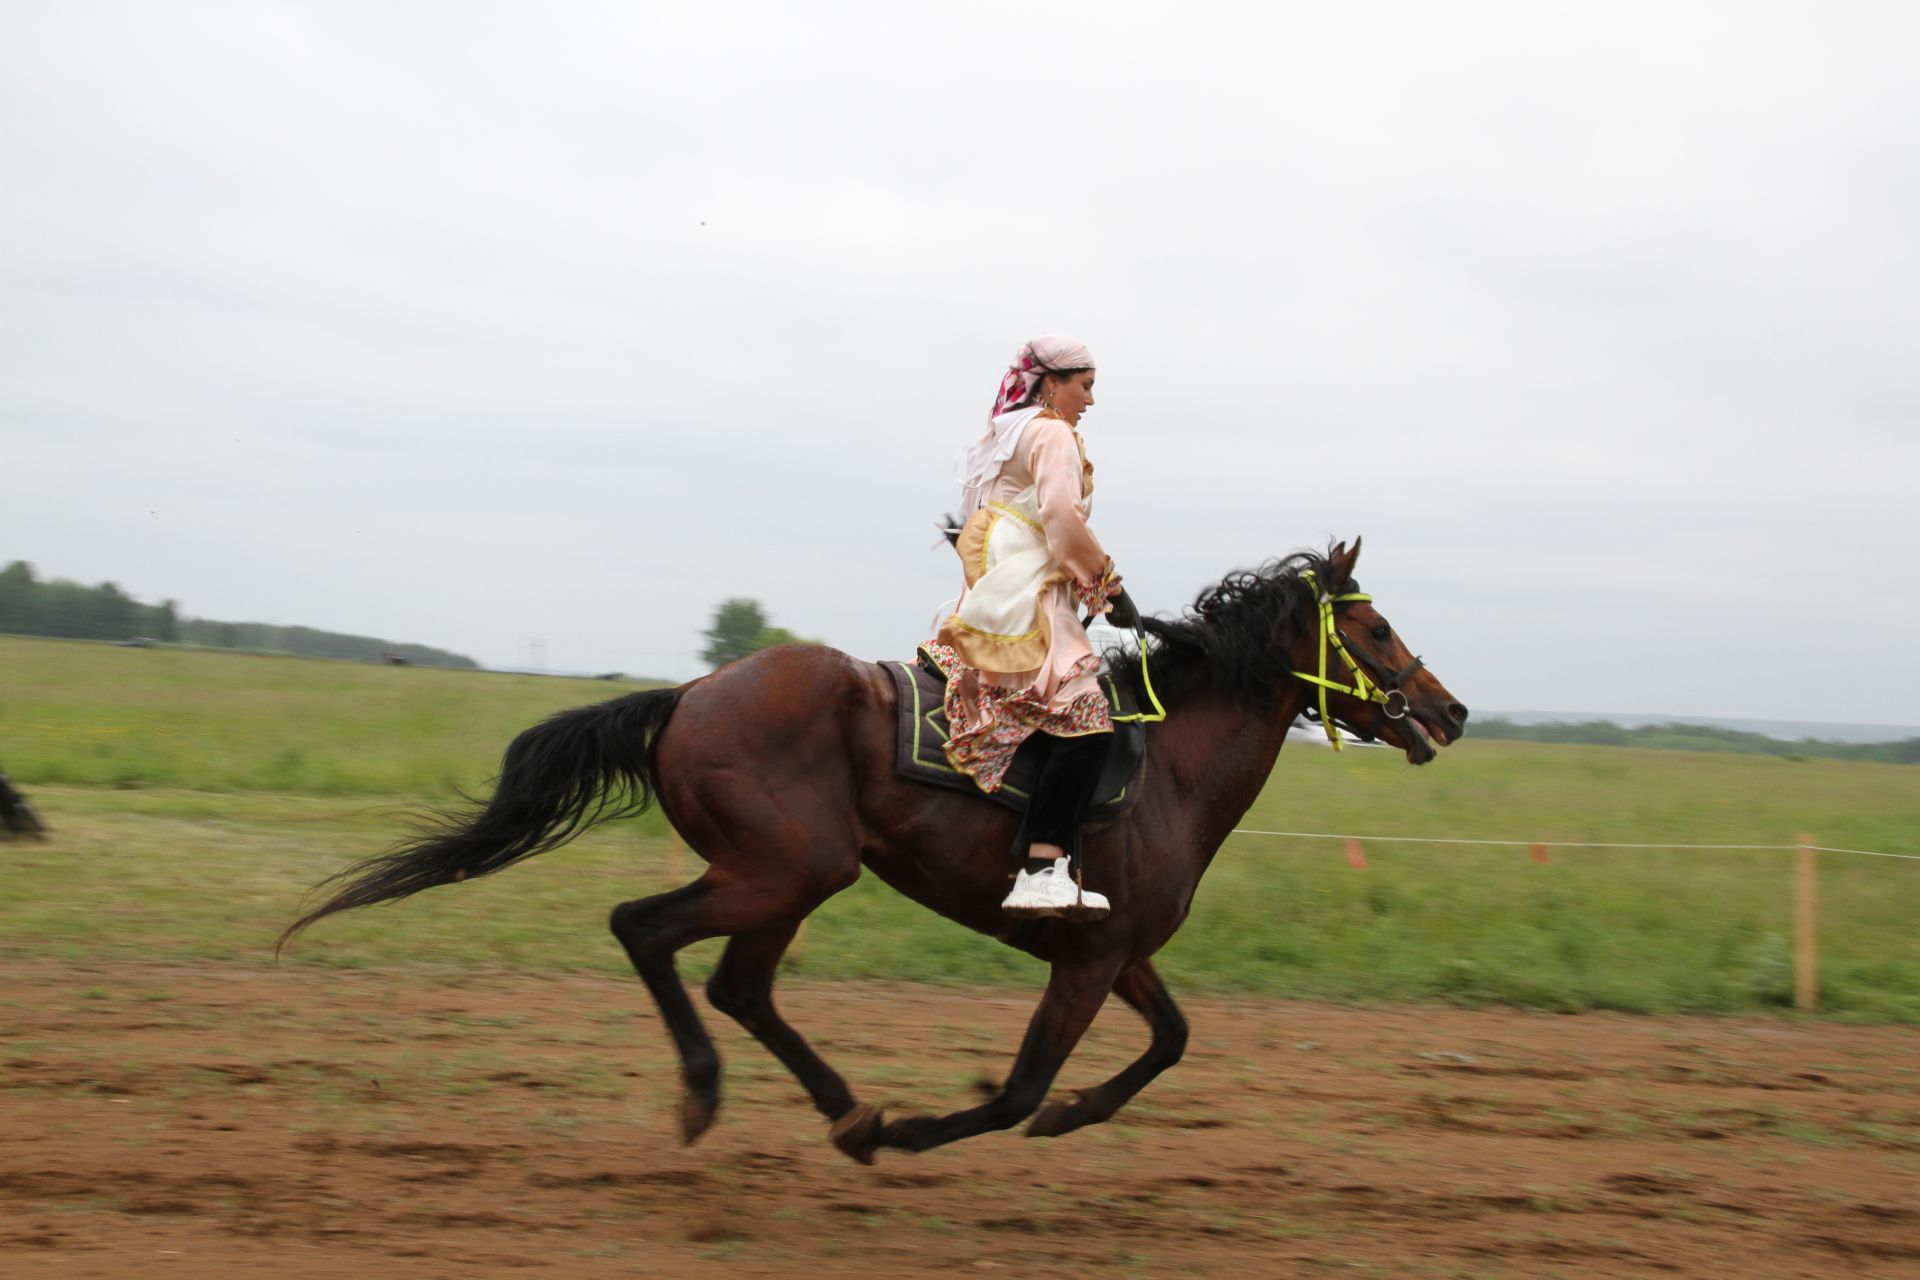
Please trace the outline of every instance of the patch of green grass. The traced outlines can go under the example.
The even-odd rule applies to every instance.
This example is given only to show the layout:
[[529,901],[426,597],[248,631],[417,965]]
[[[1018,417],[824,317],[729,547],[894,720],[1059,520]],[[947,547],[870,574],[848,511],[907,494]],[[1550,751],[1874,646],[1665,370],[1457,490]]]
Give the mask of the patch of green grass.
[[[1612,1008],[1633,1011],[1720,1011],[1787,1006],[1792,1000],[1791,852],[1552,849],[1556,841],[1789,844],[1800,829],[1838,846],[1910,850],[1920,847],[1920,797],[1900,768],[1607,748],[1516,746],[1468,740],[1425,769],[1412,770],[1388,752],[1288,752],[1243,827],[1536,840],[1549,844],[1549,864],[1533,863],[1524,848],[1371,843],[1366,871],[1347,867],[1338,843],[1251,836],[1231,838],[1199,890],[1193,919],[1169,947],[1162,968],[1172,981],[1350,1000],[1431,998],[1556,1009]],[[1828,854],[1820,860],[1822,999],[1826,1009],[1903,1020],[1920,1019],[1920,940],[1907,925],[1920,903],[1920,866]],[[1207,934],[1236,936],[1236,948],[1207,945]]]
[[[1201,887],[1192,917],[1159,962],[1176,990],[1254,992],[1351,1001],[1443,1000],[1560,1009],[1731,1011],[1784,1006],[1791,998],[1789,855],[1604,851],[1533,864],[1522,851],[1379,846],[1365,871],[1348,868],[1335,846],[1247,837],[1230,841]],[[384,844],[396,832],[391,814],[356,800],[43,787],[35,797],[58,824],[55,842],[9,846],[0,867],[0,956],[53,957],[84,965],[153,957],[269,965],[273,939],[312,882]],[[287,962],[368,969],[416,962],[464,969],[627,971],[604,925],[611,904],[683,884],[698,861],[625,824],[501,875],[329,920],[296,943]],[[1036,986],[1045,974],[1039,962],[941,920],[866,877],[811,918],[789,968],[808,977]],[[1823,999],[1831,1012],[1920,1022],[1920,947],[1908,925],[1920,906],[1920,879],[1903,864],[1829,858],[1822,865]],[[684,952],[683,973],[698,982],[718,956],[717,939]]]
[[[1290,748],[1242,828],[1542,840],[1551,852],[1543,866],[1523,848],[1368,843],[1368,869],[1349,868],[1337,842],[1254,835],[1230,836],[1200,887],[1190,919],[1156,962],[1177,991],[1250,992],[1346,1001],[1439,1000],[1563,1010],[1738,1012],[1792,1003],[1791,852],[1564,849],[1562,841],[1788,844],[1801,829],[1841,847],[1920,851],[1920,792],[1908,767],[1633,749],[1468,741],[1417,771],[1392,752]],[[0,761],[28,788],[55,839],[0,849],[0,957],[49,957],[84,966],[141,958],[269,965],[273,939],[310,885],[405,834],[408,810],[481,788],[511,736],[557,708],[621,694],[603,683],[0,638]],[[497,876],[328,920],[297,943],[288,963],[361,969],[423,962],[443,970],[628,971],[604,924],[611,905],[681,885],[700,868],[649,814]],[[788,960],[789,971],[809,977],[1037,987],[1043,965],[938,918],[867,876],[815,913]],[[1822,1007],[1852,1017],[1920,1022],[1920,864],[1827,854],[1820,862]],[[723,945],[716,939],[683,952],[682,973],[700,981]]]
[[492,777],[505,746],[519,731],[560,709],[633,692],[633,684],[220,652],[137,648],[0,635],[0,759],[16,782],[189,790],[449,798]]

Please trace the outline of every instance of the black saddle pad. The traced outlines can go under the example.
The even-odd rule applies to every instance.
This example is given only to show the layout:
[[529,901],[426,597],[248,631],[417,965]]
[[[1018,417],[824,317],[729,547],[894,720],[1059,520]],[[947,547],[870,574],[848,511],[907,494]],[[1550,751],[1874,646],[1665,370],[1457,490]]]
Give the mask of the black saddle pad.
[[[894,680],[897,702],[896,772],[915,781],[978,794],[1018,813],[1024,813],[1040,766],[1041,745],[1031,738],[1018,749],[999,789],[990,793],[981,791],[973,779],[950,766],[944,748],[951,734],[944,706],[945,676],[925,658],[916,662],[889,661],[882,664]],[[1144,754],[1146,725],[1136,722],[1115,724],[1111,744],[1085,820],[1094,823],[1115,818],[1132,806],[1137,794],[1136,780]],[[1115,715],[1137,714],[1137,699],[1131,689],[1122,690],[1108,674],[1100,677]]]

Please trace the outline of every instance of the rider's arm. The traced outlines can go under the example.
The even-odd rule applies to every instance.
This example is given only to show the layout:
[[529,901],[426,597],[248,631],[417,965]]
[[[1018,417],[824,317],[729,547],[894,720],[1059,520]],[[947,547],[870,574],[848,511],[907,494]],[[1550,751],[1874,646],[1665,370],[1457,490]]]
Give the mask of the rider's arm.
[[1035,479],[1038,511],[1051,556],[1067,569],[1084,590],[1102,586],[1111,568],[1111,560],[1088,527],[1080,504],[1082,493],[1082,460],[1074,433],[1066,423],[1057,419],[1037,419],[1028,430],[1028,469]]

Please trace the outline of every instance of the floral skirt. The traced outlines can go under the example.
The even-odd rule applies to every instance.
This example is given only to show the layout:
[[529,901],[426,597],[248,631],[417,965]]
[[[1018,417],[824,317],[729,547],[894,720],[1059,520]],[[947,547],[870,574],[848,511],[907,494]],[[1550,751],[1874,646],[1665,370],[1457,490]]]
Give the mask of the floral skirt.
[[[1058,706],[1049,705],[1032,686],[1015,687],[995,684],[961,661],[949,646],[930,641],[921,647],[947,677],[945,704],[950,736],[945,748],[948,761],[956,769],[972,778],[983,791],[997,791],[1017,749],[1034,733],[1043,732],[1064,738],[1112,731],[1109,703],[1097,683]],[[1062,689],[1098,673],[1099,657],[1090,654],[1074,664]]]

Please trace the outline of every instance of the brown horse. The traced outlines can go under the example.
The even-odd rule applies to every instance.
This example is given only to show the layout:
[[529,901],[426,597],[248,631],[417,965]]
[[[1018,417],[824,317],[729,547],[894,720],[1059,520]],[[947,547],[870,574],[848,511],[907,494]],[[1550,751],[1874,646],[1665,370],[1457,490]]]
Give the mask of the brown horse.
[[[288,929],[286,937],[327,915],[491,872],[559,845],[600,820],[641,810],[655,799],[708,869],[690,885],[614,908],[610,927],[658,1004],[683,1063],[682,1137],[690,1144],[711,1125],[719,1102],[720,1059],[676,971],[675,952],[707,937],[730,939],[706,989],[711,1005],[736,1019],[799,1078],[845,1153],[868,1163],[881,1146],[919,1151],[1031,1119],[1029,1136],[1055,1136],[1106,1119],[1182,1055],[1188,1027],[1149,961],[1183,923],[1199,881],[1224,839],[1267,782],[1288,728],[1319,692],[1294,674],[1323,670],[1350,691],[1327,693],[1327,714],[1364,738],[1384,738],[1418,765],[1463,732],[1468,711],[1418,662],[1366,598],[1350,599],[1359,541],[1321,556],[1302,553],[1216,583],[1180,621],[1142,620],[1152,640],[1150,672],[1168,713],[1153,729],[1135,808],[1085,841],[1085,882],[1111,899],[1112,915],[1096,923],[1036,922],[1016,931],[998,907],[1018,864],[1009,857],[1019,819],[980,798],[907,781],[894,774],[895,692],[882,668],[823,647],[781,645],[675,689],[651,690],[564,712],[521,734],[507,750],[494,794],[481,810],[340,873],[338,891]],[[770,997],[778,962],[807,914],[858,878],[863,865],[919,904],[1050,962],[1052,975],[1004,1086],[986,1103],[947,1115],[890,1117],[856,1102],[848,1086],[778,1014]],[[1151,1027],[1148,1052],[1110,1080],[1042,1108],[1050,1085],[1111,991],[1119,994]],[[1323,616],[1336,624],[1326,668]],[[1116,660],[1130,678],[1138,659]]]

